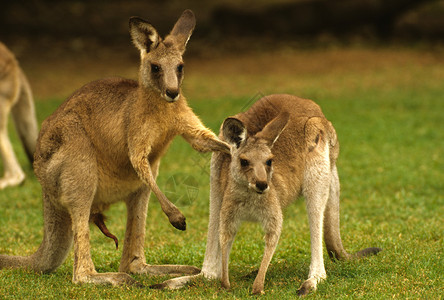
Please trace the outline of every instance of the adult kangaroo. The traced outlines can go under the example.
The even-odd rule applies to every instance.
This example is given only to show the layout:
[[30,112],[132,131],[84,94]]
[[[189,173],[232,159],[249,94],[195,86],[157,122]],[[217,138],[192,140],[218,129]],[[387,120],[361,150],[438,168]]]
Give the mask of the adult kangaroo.
[[[346,260],[378,253],[382,249],[376,248],[367,248],[354,254],[347,253],[342,244],[339,222],[339,181],[336,164],[339,152],[339,144],[334,127],[324,116],[319,106],[312,101],[289,95],[273,95],[264,97],[255,103],[249,110],[226,119],[221,128],[220,138],[232,145],[231,155],[224,153],[214,153],[211,162],[211,180],[210,213],[206,253],[201,273],[204,277],[221,279],[223,288],[230,288],[228,268],[229,253],[241,220],[261,222],[265,232],[265,251],[257,276],[253,284],[252,293],[259,294],[264,292],[265,275],[279,239],[283,220],[283,209],[300,196],[305,196],[311,237],[311,262],[308,278],[298,290],[298,295],[305,295],[311,290],[316,290],[317,284],[326,278],[323,256],[322,235],[331,258]],[[179,288],[194,277],[188,276],[171,279],[154,287],[160,288]]]
[[[42,272],[51,272],[62,264],[74,242],[73,282],[117,285],[136,282],[127,273],[166,274],[196,274],[199,270],[193,266],[170,265],[157,266],[147,264],[143,250],[149,194],[153,191],[173,226],[182,230],[186,229],[185,218],[175,205],[170,202],[160,190],[155,181],[158,171],[160,159],[175,136],[180,135],[198,151],[230,151],[230,146],[217,138],[215,134],[205,127],[187,104],[180,87],[183,79],[183,63],[182,56],[195,25],[195,17],[191,10],[185,10],[167,37],[163,40],[152,25],[138,17],[132,17],[129,22],[132,41],[140,52],[141,61],[138,81],[119,78],[111,78],[91,82],[75,92],[49,117],[43,122],[36,149],[34,166],[36,174],[42,186],[44,222],[44,233],[43,242],[35,253],[28,257],[0,255],[0,268],[20,267]],[[127,208],[127,220],[123,251],[119,271],[115,273],[97,273],[90,255],[89,223],[114,203],[123,200]]]
[[17,132],[21,140],[29,160],[32,164],[38,133],[38,129],[32,92],[27,79],[24,73],[12,52],[0,41],[0,155],[2,159],[4,167],[4,176],[0,178],[0,190],[10,186],[16,186],[23,182],[25,178],[25,174],[21,168],[15,155],[8,135],[8,117],[11,112]]

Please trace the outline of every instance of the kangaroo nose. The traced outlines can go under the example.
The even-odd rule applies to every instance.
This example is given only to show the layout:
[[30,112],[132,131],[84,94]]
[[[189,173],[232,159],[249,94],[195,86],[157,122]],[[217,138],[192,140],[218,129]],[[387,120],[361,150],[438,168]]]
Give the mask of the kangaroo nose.
[[171,90],[167,89],[166,92],[167,97],[168,97],[173,100],[176,100],[176,98],[179,94],[177,90]]
[[268,186],[267,182],[257,182],[256,185],[257,190],[262,192],[268,188]]

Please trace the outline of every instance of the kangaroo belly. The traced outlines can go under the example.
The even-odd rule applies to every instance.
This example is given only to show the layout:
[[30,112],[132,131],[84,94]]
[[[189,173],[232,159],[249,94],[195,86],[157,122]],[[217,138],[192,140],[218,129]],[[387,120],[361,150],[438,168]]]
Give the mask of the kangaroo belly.
[[144,185],[142,181],[137,179],[135,180],[124,180],[114,177],[109,177],[105,178],[101,177],[99,181],[94,199],[93,205],[92,212],[100,212],[106,209],[108,206],[117,202],[126,200],[130,195],[136,192],[141,189]]

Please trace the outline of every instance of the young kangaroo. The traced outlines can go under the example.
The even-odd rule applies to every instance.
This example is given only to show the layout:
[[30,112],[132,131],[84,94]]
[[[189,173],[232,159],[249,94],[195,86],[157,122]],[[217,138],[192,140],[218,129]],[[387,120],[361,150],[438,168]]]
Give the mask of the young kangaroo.
[[[133,42],[140,51],[141,62],[138,82],[120,78],[103,79],[88,84],[77,91],[43,122],[38,140],[34,164],[35,172],[42,186],[44,221],[44,234],[43,241],[37,251],[29,257],[0,255],[0,268],[21,267],[41,272],[51,272],[64,262],[74,240],[73,283],[122,284],[136,282],[126,273],[169,274],[194,274],[200,270],[191,266],[171,265],[159,266],[147,265],[143,248],[149,195],[153,191],[172,225],[185,231],[185,217],[163,194],[155,182],[161,158],[176,135],[182,135],[197,151],[230,151],[230,146],[220,140],[208,129],[201,122],[188,106],[180,88],[183,77],[183,65],[182,56],[195,24],[195,16],[190,10],[186,9],[164,41],[149,23],[137,17],[130,18],[130,31]],[[112,204],[118,201],[125,201],[127,209],[127,220],[123,251],[118,273],[97,273],[90,254],[89,222],[104,220],[99,215]]]
[[20,166],[16,157],[15,157],[11,143],[8,137],[8,116],[11,111],[15,126],[30,161],[32,163],[37,140],[38,130],[32,93],[26,77],[14,56],[7,48],[4,44],[0,42],[0,156],[2,157],[4,168],[4,175],[0,180],[0,189],[10,186],[15,186],[23,182],[25,175]]
[[[308,278],[298,290],[298,295],[305,295],[311,290],[315,290],[318,282],[326,278],[323,258],[322,234],[331,259],[348,259],[374,254],[381,250],[377,248],[368,248],[351,255],[347,253],[342,244],[339,227],[339,181],[335,163],[339,153],[339,145],[333,126],[324,116],[319,106],[311,101],[288,95],[272,95],[263,98],[257,102],[247,111],[225,120],[222,126],[220,137],[232,145],[231,155],[220,153],[213,153],[211,165],[211,184],[210,215],[206,253],[201,274],[209,278],[221,278],[223,287],[229,288],[228,262],[230,250],[239,225],[244,220],[261,222],[265,232],[265,252],[252,289],[253,294],[263,293],[265,275],[280,236],[283,218],[282,210],[294,200],[301,196],[305,196],[311,237],[311,263]],[[179,288],[195,276],[189,276],[171,279],[155,287]]]

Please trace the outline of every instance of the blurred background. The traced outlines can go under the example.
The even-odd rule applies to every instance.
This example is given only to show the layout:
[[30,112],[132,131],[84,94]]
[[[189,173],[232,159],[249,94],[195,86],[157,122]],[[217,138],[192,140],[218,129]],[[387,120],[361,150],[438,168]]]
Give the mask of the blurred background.
[[[201,59],[197,65],[202,66],[202,62],[221,57],[237,57],[241,54],[251,53],[255,54],[279,50],[329,49],[337,47],[366,47],[398,45],[431,49],[441,49],[440,45],[444,42],[444,1],[410,0],[339,0],[335,1],[321,0],[216,0],[212,1],[192,0],[170,0],[130,1],[98,0],[94,1],[80,0],[57,1],[53,0],[4,1],[0,13],[0,38],[16,55],[30,78],[37,99],[52,97],[66,97],[75,89],[89,81],[103,76],[118,75],[137,78],[138,53],[131,44],[128,32],[128,17],[135,15],[145,18],[156,27],[161,35],[167,34],[184,9],[189,8],[196,13],[197,25],[186,53],[186,59]],[[221,70],[221,60],[215,62]],[[258,91],[254,87],[251,95]]]
[[41,43],[66,42],[74,51],[89,46],[93,42],[114,44],[119,42],[124,43],[127,39],[127,21],[129,16],[136,15],[146,18],[165,34],[184,8],[190,8],[197,14],[198,22],[194,38],[213,42],[219,44],[221,39],[245,37],[261,39],[309,40],[313,42],[322,42],[338,39],[342,41],[361,39],[396,40],[409,41],[444,41],[444,1],[420,0],[338,0],[334,1],[322,0],[215,0],[211,1],[193,0],[166,0],[134,1],[98,0],[94,1],[80,0],[57,1],[53,0],[29,0],[25,1],[8,1],[2,5],[0,16],[0,33],[3,40],[10,41],[28,40]]
[[[385,251],[365,263],[327,263],[328,283],[320,285],[317,297],[383,299],[443,299],[442,267],[444,262],[442,219],[444,211],[444,1],[410,0],[153,0],[140,1],[87,0],[8,0],[0,6],[0,38],[16,55],[32,86],[39,124],[48,116],[74,91],[86,83],[99,78],[117,76],[138,79],[139,53],[131,43],[128,31],[128,18],[136,15],[148,20],[163,36],[167,34],[184,9],[190,8],[195,12],[197,24],[186,51],[183,90],[190,106],[208,127],[217,132],[224,118],[244,110],[263,95],[274,93],[288,93],[315,100],[335,127],[342,145],[338,168],[341,179],[341,229],[346,248],[355,250],[377,245]],[[210,154],[200,155],[178,137],[163,159],[158,180],[159,187],[182,209],[190,225],[186,232],[173,231],[155,201],[150,202],[147,244],[148,262],[201,265],[205,248],[208,213]],[[0,253],[30,253],[41,240],[41,201],[40,188],[10,123],[10,132],[15,150],[28,178],[23,185],[0,192],[0,241],[15,241],[0,244]],[[303,200],[287,209],[281,240],[267,276],[267,292],[270,298],[289,299],[306,275],[309,265],[309,236]],[[54,287],[62,286],[61,297],[99,299],[145,297],[145,289],[119,294],[124,289],[91,289],[85,286],[73,286],[70,282],[72,259],[61,270],[49,276],[27,273],[25,280],[4,271],[0,272],[0,295],[14,295],[18,298],[54,298]],[[226,293],[215,283],[201,295],[196,287],[167,294],[189,299],[222,297],[241,298],[248,293],[251,282],[244,277],[262,258],[261,230],[245,227],[234,246],[231,268],[238,288]],[[104,242],[102,234],[93,230],[92,242],[97,250],[95,259],[102,257],[98,271],[117,271],[120,257],[113,244]],[[122,203],[111,208],[107,225],[121,240],[124,235],[124,207]],[[155,278],[139,278],[147,286],[157,283]],[[170,297],[150,290],[154,298]],[[35,288],[39,281],[42,286],[52,288]]]

